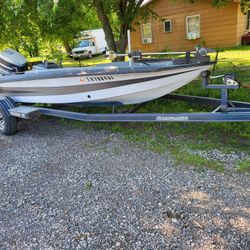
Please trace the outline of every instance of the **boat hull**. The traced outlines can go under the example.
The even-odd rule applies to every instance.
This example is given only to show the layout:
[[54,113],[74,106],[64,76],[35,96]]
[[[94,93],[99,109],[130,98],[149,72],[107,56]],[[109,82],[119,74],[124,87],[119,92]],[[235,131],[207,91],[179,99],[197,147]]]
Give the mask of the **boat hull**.
[[24,103],[64,104],[75,103],[118,103],[123,105],[130,104],[141,103],[164,96],[180,88],[198,77],[202,71],[206,70],[212,65],[201,65],[191,67],[170,69],[148,72],[113,73],[93,75],[87,74],[69,75],[66,77],[59,77],[44,79],[37,79],[12,81],[0,84],[0,95],[5,96],[10,96],[15,102]]

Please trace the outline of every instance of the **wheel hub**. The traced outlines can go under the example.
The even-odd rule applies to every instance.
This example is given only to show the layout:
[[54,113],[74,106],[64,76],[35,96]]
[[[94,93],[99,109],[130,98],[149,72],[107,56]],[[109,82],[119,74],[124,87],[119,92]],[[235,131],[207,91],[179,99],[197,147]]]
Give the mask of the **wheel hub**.
[[5,126],[5,122],[2,114],[0,112],[0,130],[4,130]]

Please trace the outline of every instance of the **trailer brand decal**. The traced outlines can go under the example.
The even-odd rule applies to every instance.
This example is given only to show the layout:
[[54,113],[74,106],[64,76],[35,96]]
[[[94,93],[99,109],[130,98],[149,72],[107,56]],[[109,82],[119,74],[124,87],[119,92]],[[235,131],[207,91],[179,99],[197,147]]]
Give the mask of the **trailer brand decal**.
[[156,121],[187,121],[189,120],[187,116],[157,116],[156,119]]

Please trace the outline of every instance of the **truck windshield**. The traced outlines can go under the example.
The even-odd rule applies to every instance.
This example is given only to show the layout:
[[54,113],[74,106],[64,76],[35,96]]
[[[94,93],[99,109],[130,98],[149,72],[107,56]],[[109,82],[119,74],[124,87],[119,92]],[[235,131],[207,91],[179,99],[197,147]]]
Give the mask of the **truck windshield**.
[[82,41],[79,43],[79,47],[88,47],[89,45],[89,41],[87,40],[83,40],[85,41]]

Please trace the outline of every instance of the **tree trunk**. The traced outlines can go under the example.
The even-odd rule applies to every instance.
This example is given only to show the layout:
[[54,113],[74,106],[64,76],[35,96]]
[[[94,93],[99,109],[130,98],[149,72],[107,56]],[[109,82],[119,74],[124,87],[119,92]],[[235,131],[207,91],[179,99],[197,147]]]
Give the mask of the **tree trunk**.
[[[126,53],[127,44],[128,40],[127,29],[128,31],[128,25],[126,24],[122,25],[121,24],[120,31],[119,44],[117,46],[117,51],[119,54],[123,54]],[[118,61],[124,61],[125,59],[125,57],[120,57],[122,58],[118,58]]]
[[[105,5],[104,6],[104,1],[106,2],[107,0],[92,0],[92,4],[93,4],[97,12],[98,17],[103,27],[105,33],[105,37],[110,50],[120,53],[124,54],[126,52],[127,44],[127,30],[130,28],[138,13],[143,0],[116,0],[110,1],[111,6],[115,9],[118,17],[120,25],[120,31],[119,42],[115,43],[114,35],[112,29],[107,12],[110,12],[104,9],[110,7]],[[125,59],[125,57],[121,58],[118,58],[115,60],[120,61]]]
[[66,39],[65,41],[64,39],[63,44],[68,55],[71,53],[71,48],[69,43]]
[[38,37],[37,39],[33,41],[33,46],[32,51],[33,57],[38,57],[39,55],[39,50]]
[[96,9],[98,17],[102,24],[103,29],[105,34],[105,38],[108,45],[109,50],[117,52],[117,50],[113,33],[109,19],[105,11],[104,6],[102,0],[93,0],[93,4]]

